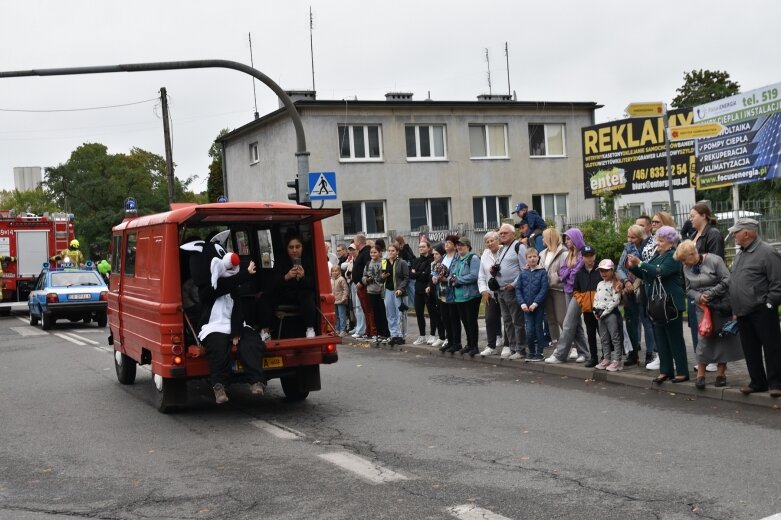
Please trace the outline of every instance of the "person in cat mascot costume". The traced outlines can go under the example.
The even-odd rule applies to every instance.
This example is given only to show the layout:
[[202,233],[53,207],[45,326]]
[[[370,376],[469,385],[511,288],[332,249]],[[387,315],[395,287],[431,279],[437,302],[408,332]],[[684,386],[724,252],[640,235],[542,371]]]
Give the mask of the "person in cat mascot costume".
[[256,272],[255,262],[251,261],[246,270],[240,270],[238,254],[226,252],[224,245],[230,231],[223,231],[206,242],[199,240],[183,244],[180,249],[194,253],[190,259],[190,270],[193,281],[197,287],[202,310],[198,326],[198,337],[205,347],[210,371],[210,379],[217,404],[228,402],[225,389],[231,376],[230,353],[232,347],[237,346],[237,355],[250,379],[250,392],[255,395],[264,395],[267,381],[262,371],[262,357],[264,346],[258,333],[245,324],[240,304],[234,305],[233,295],[240,285],[248,281]]

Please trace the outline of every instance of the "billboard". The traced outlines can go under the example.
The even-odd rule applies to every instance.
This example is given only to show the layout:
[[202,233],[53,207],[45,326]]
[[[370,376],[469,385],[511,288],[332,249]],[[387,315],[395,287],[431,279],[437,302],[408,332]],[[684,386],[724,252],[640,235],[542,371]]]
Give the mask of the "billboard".
[[771,179],[780,178],[779,168],[781,144],[781,83],[779,83],[695,107],[694,122],[716,122],[726,126],[725,130],[716,137],[696,140],[696,187],[701,190]]
[[[602,196],[608,193],[626,194],[668,190],[663,117],[635,117],[582,128],[582,137],[584,168],[584,193],[586,198]],[[690,188],[694,170],[694,140],[671,142],[671,159],[674,188]],[[668,111],[670,128],[692,124],[693,116],[691,109]]]

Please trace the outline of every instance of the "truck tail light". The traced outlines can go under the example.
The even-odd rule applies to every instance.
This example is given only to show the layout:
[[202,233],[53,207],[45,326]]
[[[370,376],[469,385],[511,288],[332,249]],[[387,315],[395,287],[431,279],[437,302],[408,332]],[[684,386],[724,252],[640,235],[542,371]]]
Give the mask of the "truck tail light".
[[336,351],[336,345],[334,344],[327,344],[323,349],[325,354],[335,353]]
[[46,295],[46,299],[47,303],[58,303],[59,301],[58,295],[55,293],[49,293]]
[[99,301],[107,301],[108,299],[108,292],[106,291],[101,291],[99,299],[101,300]]
[[[173,343],[171,349],[171,353],[178,356],[182,355],[184,353],[184,349],[182,344],[180,342],[178,343],[174,342],[176,343]],[[175,336],[173,338],[180,339]]]
[[184,359],[180,356],[175,356],[173,359],[173,363],[176,365],[181,365],[183,360]]

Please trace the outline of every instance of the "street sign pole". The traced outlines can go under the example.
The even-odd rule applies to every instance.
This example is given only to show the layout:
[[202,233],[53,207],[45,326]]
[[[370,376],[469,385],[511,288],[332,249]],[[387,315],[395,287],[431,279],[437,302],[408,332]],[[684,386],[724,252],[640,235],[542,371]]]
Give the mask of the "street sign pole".
[[668,183],[669,203],[670,201],[669,211],[675,220],[676,215],[675,211],[674,194],[672,172],[670,148],[670,141],[668,133],[669,123],[669,117],[666,108],[666,103],[663,115],[664,132],[665,140],[666,162]]

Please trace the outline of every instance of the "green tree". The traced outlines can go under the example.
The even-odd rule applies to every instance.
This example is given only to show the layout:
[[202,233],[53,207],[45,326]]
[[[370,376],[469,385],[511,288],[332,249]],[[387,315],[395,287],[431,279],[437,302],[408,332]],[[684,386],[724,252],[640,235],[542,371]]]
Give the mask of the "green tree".
[[28,212],[40,215],[46,212],[53,212],[60,211],[51,194],[41,186],[34,189],[26,191],[12,190],[4,190],[0,191],[0,208],[5,209],[12,209],[18,212]]
[[684,84],[676,90],[677,94],[672,101],[671,105],[675,108],[688,108],[703,104],[734,95],[740,93],[740,85],[730,79],[729,73],[725,71],[713,71],[700,69],[684,73]]
[[215,202],[220,196],[225,194],[223,179],[221,145],[216,141],[231,131],[227,128],[223,128],[219,133],[217,137],[209,149],[208,155],[212,160],[209,166],[209,171],[207,183],[207,196],[208,202]]

